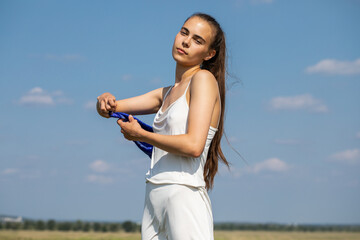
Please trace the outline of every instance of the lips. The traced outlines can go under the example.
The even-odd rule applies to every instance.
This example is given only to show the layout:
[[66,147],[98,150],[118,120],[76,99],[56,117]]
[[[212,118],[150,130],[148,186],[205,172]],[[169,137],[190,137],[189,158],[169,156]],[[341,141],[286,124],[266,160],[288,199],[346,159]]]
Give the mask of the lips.
[[177,48],[177,51],[183,54],[187,54],[185,55],[189,54],[182,49],[181,48]]

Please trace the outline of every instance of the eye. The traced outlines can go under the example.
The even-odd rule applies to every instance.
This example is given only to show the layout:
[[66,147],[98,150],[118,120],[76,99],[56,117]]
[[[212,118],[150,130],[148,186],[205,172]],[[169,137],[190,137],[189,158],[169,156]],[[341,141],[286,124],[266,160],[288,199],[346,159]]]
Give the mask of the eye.
[[182,35],[186,35],[188,34],[184,31],[180,31],[180,34]]
[[198,44],[202,44],[202,42],[200,40],[196,39],[195,38],[195,42]]

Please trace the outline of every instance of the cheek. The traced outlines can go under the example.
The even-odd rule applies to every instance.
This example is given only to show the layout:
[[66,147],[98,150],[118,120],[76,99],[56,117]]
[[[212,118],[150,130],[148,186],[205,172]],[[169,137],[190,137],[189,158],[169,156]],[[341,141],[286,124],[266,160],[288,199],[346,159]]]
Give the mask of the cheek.
[[193,56],[199,58],[203,58],[205,57],[207,52],[204,48],[205,47],[199,46],[194,45],[192,50]]
[[174,45],[177,44],[181,43],[181,37],[179,33],[175,36],[174,43]]

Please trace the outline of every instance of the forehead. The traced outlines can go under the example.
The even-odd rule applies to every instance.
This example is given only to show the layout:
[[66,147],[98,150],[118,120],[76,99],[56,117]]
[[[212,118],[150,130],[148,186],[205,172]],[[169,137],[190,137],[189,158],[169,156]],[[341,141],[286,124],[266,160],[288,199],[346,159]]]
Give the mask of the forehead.
[[192,34],[198,35],[205,39],[209,43],[213,35],[213,29],[211,25],[206,21],[202,19],[199,17],[196,16],[189,19],[184,23],[183,27],[187,28],[190,32]]

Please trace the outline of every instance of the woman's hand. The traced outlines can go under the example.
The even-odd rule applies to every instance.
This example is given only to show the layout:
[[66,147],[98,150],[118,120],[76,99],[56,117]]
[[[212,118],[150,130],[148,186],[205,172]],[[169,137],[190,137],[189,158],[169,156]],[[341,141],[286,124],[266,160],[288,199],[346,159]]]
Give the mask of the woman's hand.
[[107,118],[111,117],[109,115],[109,111],[111,111],[115,112],[116,110],[116,97],[109,93],[105,93],[97,97],[97,110],[100,116]]
[[143,133],[145,130],[141,128],[141,127],[137,120],[134,119],[132,115],[129,115],[129,121],[127,122],[125,122],[121,119],[120,118],[117,122],[118,124],[121,128],[121,132],[127,140],[138,141],[142,141],[141,138],[142,140]]

